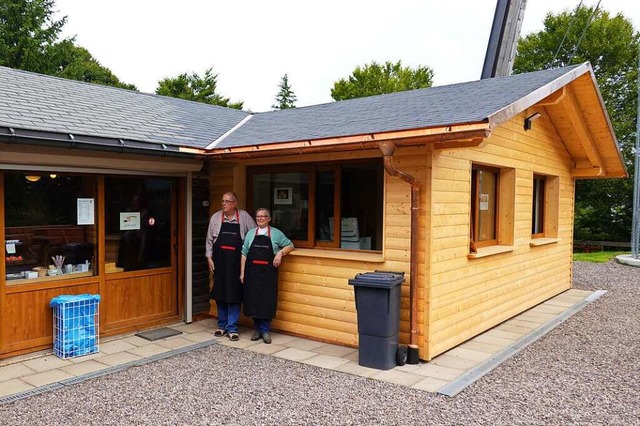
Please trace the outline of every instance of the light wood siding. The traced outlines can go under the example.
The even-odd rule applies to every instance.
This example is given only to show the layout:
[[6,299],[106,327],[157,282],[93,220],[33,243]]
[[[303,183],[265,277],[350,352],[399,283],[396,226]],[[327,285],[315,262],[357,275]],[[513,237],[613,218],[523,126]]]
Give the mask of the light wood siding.
[[[435,151],[433,156],[432,235],[430,263],[431,273],[431,304],[429,312],[429,359],[525,310],[571,287],[571,250],[573,215],[574,181],[571,176],[572,161],[554,127],[545,115],[534,122],[532,130],[523,131],[523,119],[534,111],[525,111],[493,131],[483,148]],[[513,251],[469,260],[470,192],[470,173],[472,162],[515,170],[515,182],[513,232]],[[532,179],[534,173],[559,177],[559,207],[557,243],[531,248]]]
[[[400,341],[408,344],[410,329],[409,322],[410,238],[411,192],[409,184],[385,173],[383,256],[372,254],[364,255],[361,260],[345,259],[337,249],[327,258],[328,250],[316,250],[324,255],[316,257],[307,250],[304,255],[297,255],[295,251],[284,260],[279,272],[279,297],[277,314],[272,327],[280,330],[342,345],[357,346],[358,338],[354,290],[347,282],[358,273],[377,270],[384,270],[405,272],[405,282],[401,288]],[[425,294],[427,241],[426,237],[427,221],[427,167],[428,151],[426,147],[397,148],[394,158],[394,165],[399,169],[416,177],[421,182],[418,249],[419,253],[418,279],[420,307],[418,314],[421,358],[426,356],[424,341],[426,335],[424,325],[426,301]],[[351,152],[282,157],[275,159],[248,160],[238,163],[232,169],[222,163],[211,161],[211,195],[212,205],[229,188],[244,192],[245,180],[239,186],[238,179],[245,179],[246,166],[261,164],[284,164],[310,162],[318,164],[322,162],[377,157],[382,161],[379,151],[356,151]],[[240,321],[247,326],[251,324],[250,319],[244,318]],[[215,315],[215,305],[210,312]]]

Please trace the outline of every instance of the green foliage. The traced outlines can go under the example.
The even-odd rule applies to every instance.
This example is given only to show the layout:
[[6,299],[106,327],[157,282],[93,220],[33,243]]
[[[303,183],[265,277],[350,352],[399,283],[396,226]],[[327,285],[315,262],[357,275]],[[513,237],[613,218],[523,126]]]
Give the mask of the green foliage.
[[107,68],[99,64],[87,50],[74,44],[74,39],[70,38],[58,41],[58,37],[66,21],[66,16],[57,21],[53,20],[53,0],[0,0],[0,65],[17,69],[62,77],[82,81],[136,90],[135,86],[123,83]]
[[272,105],[272,108],[278,110],[286,109],[295,108],[295,104],[297,100],[297,96],[295,94],[292,90],[288,78],[288,74],[284,74],[278,86],[279,90],[275,98],[276,104]]
[[[612,17],[607,11],[599,10],[595,13],[592,7],[580,7],[573,11],[547,15],[544,21],[544,29],[537,33],[530,34],[520,40],[514,66],[514,74],[569,65],[590,61],[623,155],[627,169],[633,176],[633,148],[635,144],[635,124],[637,108],[637,65],[639,36],[629,19],[620,14]],[[576,186],[576,203],[574,233],[575,239],[594,240],[628,241],[631,230],[632,216],[633,178],[609,180],[578,180]]]
[[432,87],[434,71],[425,66],[419,66],[414,69],[407,67],[403,67],[400,60],[395,64],[388,61],[381,65],[374,61],[370,64],[367,64],[363,67],[357,66],[351,75],[346,79],[341,79],[334,83],[334,87],[331,90],[331,97],[336,101],[389,93],[411,90],[421,88]]
[[49,52],[66,22],[66,17],[56,21],[52,19],[54,0],[0,0],[0,65],[12,68],[25,70],[48,74],[52,74],[52,68],[49,59]]
[[573,261],[579,261],[597,263],[604,263],[608,262],[613,259],[617,256],[626,253],[626,252],[615,251],[617,252],[601,251],[600,252],[582,253],[573,253]]
[[231,102],[229,98],[226,98],[216,93],[218,74],[213,74],[212,68],[207,69],[202,77],[194,72],[190,74],[184,73],[172,78],[165,78],[159,82],[155,92],[159,95],[174,97],[203,103],[237,109],[242,109],[244,102]]
[[101,65],[85,48],[75,45],[69,40],[65,40],[53,46],[50,59],[56,67],[56,75],[63,78],[116,87],[132,90],[137,90],[136,86],[121,82],[109,69]]

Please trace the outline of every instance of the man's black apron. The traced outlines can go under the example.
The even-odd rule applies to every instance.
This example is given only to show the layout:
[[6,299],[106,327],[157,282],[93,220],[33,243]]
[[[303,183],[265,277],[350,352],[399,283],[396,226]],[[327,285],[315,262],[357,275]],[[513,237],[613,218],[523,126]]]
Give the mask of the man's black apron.
[[275,317],[277,305],[278,281],[278,269],[272,265],[275,256],[270,236],[270,226],[266,235],[257,235],[258,229],[256,227],[256,234],[248,253],[245,265],[244,284],[244,314],[251,317],[263,319],[271,319]]
[[236,210],[236,223],[225,222],[225,217],[223,212],[221,228],[213,247],[214,275],[214,283],[211,298],[217,302],[230,303],[241,303],[243,298],[242,289],[242,285],[240,281],[240,269],[242,240],[240,232],[239,214]]

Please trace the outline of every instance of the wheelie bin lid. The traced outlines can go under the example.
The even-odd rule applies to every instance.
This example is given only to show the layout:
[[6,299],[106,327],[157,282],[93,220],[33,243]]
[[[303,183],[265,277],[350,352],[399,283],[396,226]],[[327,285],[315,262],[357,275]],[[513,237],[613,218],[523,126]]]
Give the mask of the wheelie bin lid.
[[370,272],[358,273],[353,279],[349,279],[349,285],[360,287],[364,287],[383,288],[387,289],[392,288],[404,282],[404,272],[377,271],[375,272]]

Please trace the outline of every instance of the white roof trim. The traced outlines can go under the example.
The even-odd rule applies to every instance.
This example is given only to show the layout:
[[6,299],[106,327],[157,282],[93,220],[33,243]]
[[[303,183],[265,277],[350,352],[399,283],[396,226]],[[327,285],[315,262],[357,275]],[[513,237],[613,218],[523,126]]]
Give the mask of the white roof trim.
[[255,115],[251,114],[246,117],[237,124],[207,146],[206,145],[205,150],[210,150],[214,148],[237,129],[239,128],[252,118]]

